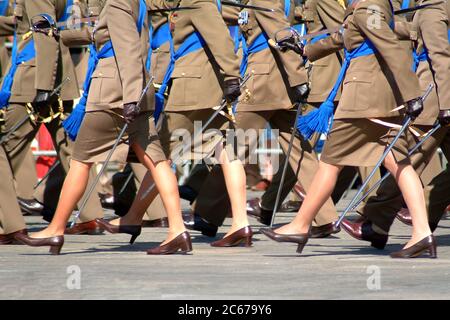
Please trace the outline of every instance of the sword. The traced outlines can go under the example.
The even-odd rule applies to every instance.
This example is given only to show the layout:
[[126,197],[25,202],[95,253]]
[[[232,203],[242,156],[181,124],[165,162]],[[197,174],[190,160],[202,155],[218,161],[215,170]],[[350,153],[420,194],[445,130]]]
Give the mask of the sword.
[[34,189],[37,189],[51,174],[61,163],[60,159],[59,161],[58,159],[50,168],[45,175],[34,187]]
[[281,197],[281,195],[284,184],[286,174],[289,164],[289,160],[296,137],[295,133],[297,129],[298,120],[302,112],[302,108],[304,104],[304,102],[298,104],[298,106],[291,134],[290,141],[286,154],[281,178],[277,193],[276,198],[275,204],[272,213],[272,217],[270,227],[272,228],[275,221],[276,215]]
[[150,14],[151,13],[163,13],[180,11],[185,10],[190,10],[197,9],[200,7],[194,6],[187,6],[183,7],[166,8],[160,9],[152,9],[148,10]]
[[[34,112],[29,115],[27,115],[24,117],[9,130],[7,134],[0,139],[0,145],[5,143],[14,132],[16,131],[24,124],[29,120],[30,116],[35,114],[35,112]],[[70,77],[66,77],[51,93],[50,97],[52,97],[55,95],[59,95],[60,92],[62,88],[65,84],[66,82],[70,81]]]
[[[89,190],[84,198],[82,203],[73,220],[71,224],[70,223],[70,228],[73,228],[82,212],[85,208],[89,199],[94,192],[95,188],[104,172],[113,154],[117,148],[125,133],[128,128],[128,123],[126,123],[119,134],[119,135],[101,168],[100,172],[97,175],[94,181],[90,186]],[[154,77],[151,77],[142,92],[137,105],[137,109],[139,109],[150,86],[153,81]]]
[[440,2],[428,4],[420,5],[415,7],[403,9],[398,10],[394,11],[394,15],[399,15],[408,13],[423,9],[434,5],[438,5],[446,2],[444,1],[440,1]]
[[[386,180],[391,176],[391,172],[388,172],[375,184],[352,206],[351,210],[353,210],[357,208],[372,192]],[[440,123],[438,123],[433,126],[433,129],[428,132],[422,139],[419,143],[418,143],[408,152],[408,156],[412,156],[433,134],[442,127]]]
[[250,9],[258,11],[270,12],[274,12],[276,10],[267,8],[256,6],[250,5],[246,5],[225,0],[220,3],[225,6],[238,7],[244,9]]

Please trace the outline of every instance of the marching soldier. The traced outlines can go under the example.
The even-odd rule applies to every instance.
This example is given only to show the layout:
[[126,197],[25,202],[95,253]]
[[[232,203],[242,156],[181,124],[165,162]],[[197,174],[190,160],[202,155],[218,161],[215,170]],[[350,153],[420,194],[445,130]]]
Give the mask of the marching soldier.
[[[181,7],[195,7],[195,10],[182,10],[171,15],[171,26],[173,42],[173,52],[175,64],[170,66],[158,95],[161,107],[161,98],[170,79],[171,84],[169,97],[164,112],[167,121],[161,130],[161,140],[163,145],[170,146],[170,151],[180,148],[179,144],[171,139],[172,133],[178,129],[185,129],[187,133],[194,134],[194,121],[200,121],[203,125],[214,113],[213,107],[219,105],[224,94],[228,102],[234,101],[240,95],[239,82],[239,66],[237,57],[234,51],[234,45],[223,19],[220,14],[220,1],[210,0],[183,0],[174,3]],[[251,246],[252,234],[245,212],[245,174],[238,161],[234,161],[227,156],[227,152],[222,151],[219,155],[227,186],[231,193],[231,200],[233,211],[233,223],[230,230],[223,239],[212,243],[211,246],[236,246],[244,242],[247,246]],[[214,151],[215,146],[221,143],[222,137],[215,137],[203,145],[201,152],[194,151],[195,160],[202,159]],[[223,132],[230,127],[228,118],[222,114],[214,118],[209,128],[219,129]]]
[[[448,36],[450,11],[448,2],[442,3],[436,0],[419,1],[419,5],[426,4],[433,4],[432,6],[416,11],[412,23],[400,22],[396,24],[396,31],[402,39],[413,40],[415,53],[415,63],[422,90],[426,90],[430,83],[435,83],[435,88],[425,103],[425,111],[415,122],[415,128],[421,136],[411,140],[409,148],[414,147],[427,132],[432,129],[438,117],[443,127],[424,143],[420,149],[411,157],[412,163],[417,172],[421,174],[437,151],[438,146],[442,148],[447,159],[450,159],[450,137],[448,125],[450,96],[449,94],[450,48]],[[380,186],[376,196],[372,197],[367,201],[366,205],[359,209],[365,220],[353,223],[347,220],[343,220],[343,228],[356,239],[368,241],[378,248],[383,249],[387,243],[389,230],[403,204],[402,193],[395,184],[395,180],[391,177]],[[430,227],[433,232],[436,228],[450,201],[450,197],[444,186],[438,185],[444,183],[447,172],[443,172],[429,187],[425,188],[426,201],[428,205]]]
[[[313,61],[344,47],[348,50],[341,74],[335,88],[344,82],[341,100],[337,108],[334,121],[322,154],[319,169],[299,213],[292,223],[275,230],[267,229],[260,230],[272,240],[279,242],[292,242],[298,244],[297,252],[301,253],[309,238],[308,233],[313,219],[333,190],[339,172],[344,165],[357,166],[374,166],[397,131],[380,124],[376,119],[395,124],[403,120],[391,110],[405,103],[407,116],[415,119],[423,110],[418,79],[406,64],[398,64],[397,61],[412,61],[401,47],[393,30],[393,9],[389,0],[364,0],[350,5],[346,11],[345,20],[346,29],[343,34],[335,33],[331,37],[305,47],[297,46],[295,50]],[[412,216],[413,222],[413,231],[411,239],[401,251],[390,254],[394,258],[407,258],[416,257],[428,252],[431,257],[436,257],[436,243],[429,227],[421,183],[408,158],[408,148],[406,139],[403,135],[384,161],[385,167],[395,176]],[[367,23],[375,20],[379,23],[376,28]],[[330,101],[334,98],[331,93],[326,101]],[[384,71],[384,67],[390,72],[388,77]],[[318,112],[329,111],[325,109]]]
[[[42,121],[45,124],[51,135],[59,157],[64,168],[67,172],[72,145],[61,126],[62,119],[66,117],[72,110],[72,100],[79,95],[77,83],[73,65],[68,48],[59,41],[41,34],[30,34],[29,29],[29,19],[39,14],[46,13],[59,17],[61,21],[68,20],[70,1],[27,1],[19,0],[14,11],[17,19],[17,56],[12,58],[16,62],[11,64],[2,84],[2,104],[7,105],[5,119],[5,131],[9,131],[26,116],[30,116],[30,120],[17,129],[4,145],[14,175],[22,165],[32,142]],[[101,206],[98,198],[90,197],[87,209],[81,217],[83,226],[92,229],[97,229],[94,219],[102,216]],[[50,199],[58,198],[59,190],[45,188],[57,185],[46,180],[34,194],[43,203],[47,202],[45,195],[51,195]],[[62,102],[58,101],[51,91],[62,85],[60,98]],[[2,200],[5,195],[0,195]],[[39,195],[44,195],[41,199]]]
[[[79,104],[77,108],[87,108],[78,110],[76,115],[83,118],[79,132],[69,130],[71,135],[76,137],[75,146],[70,169],[63,187],[55,216],[50,225],[44,230],[29,237],[23,236],[21,240],[30,246],[50,246],[50,253],[59,254],[64,242],[64,232],[65,226],[76,204],[83,194],[87,185],[89,171],[93,163],[101,161],[112,151],[116,151],[111,159],[121,162],[126,160],[121,156],[128,153],[123,150],[133,150],[138,159],[149,170],[147,179],[154,179],[169,217],[170,227],[167,240],[157,247],[148,250],[147,254],[170,254],[180,251],[185,253],[192,250],[190,236],[185,230],[181,215],[180,202],[175,178],[161,148],[151,112],[153,104],[153,89],[147,94],[148,74],[145,65],[149,47],[147,9],[145,0],[111,0],[106,2],[100,14],[98,23],[92,35],[86,27],[78,33],[77,41],[89,44],[93,38],[95,48],[91,48],[90,69],[86,78],[85,89],[86,105]],[[97,222],[110,233],[126,233],[131,235],[130,244],[134,242],[141,232],[141,223],[127,225],[117,221],[109,223],[98,218]],[[131,210],[143,212],[147,209],[134,205]],[[115,149],[111,150],[117,141],[120,142]],[[118,132],[125,132],[123,139]],[[142,197],[142,192],[138,192],[138,198]],[[141,188],[149,186],[144,183]]]
[[[286,153],[291,136],[291,127],[295,121],[295,112],[292,108],[293,103],[298,102],[306,97],[308,90],[306,73],[302,67],[302,61],[292,52],[274,52],[267,45],[267,37],[273,37],[276,31],[290,26],[294,13],[294,7],[292,1],[253,1],[249,4],[267,8],[274,9],[274,13],[269,13],[250,10],[244,10],[240,20],[241,28],[246,39],[248,50],[248,63],[247,72],[254,75],[247,86],[248,94],[243,95],[237,109],[237,127],[246,130],[258,130],[264,128],[267,121],[275,129],[280,130],[280,145]],[[313,174],[317,168],[317,158],[308,142],[296,138],[289,160],[291,167],[307,191]],[[329,227],[331,233],[338,232],[334,228],[332,223],[337,219],[336,212],[330,198],[316,221],[318,226],[325,226],[320,232]],[[255,142],[249,141],[247,146],[241,146],[245,149]],[[253,49],[258,47],[262,50]]]

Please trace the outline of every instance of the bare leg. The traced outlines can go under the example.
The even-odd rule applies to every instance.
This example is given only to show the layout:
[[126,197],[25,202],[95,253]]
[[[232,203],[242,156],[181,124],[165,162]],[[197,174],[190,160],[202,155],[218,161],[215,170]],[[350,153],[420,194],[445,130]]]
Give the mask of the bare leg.
[[311,225],[315,217],[320,209],[331,195],[334,189],[340,170],[341,172],[342,167],[324,163],[325,162],[319,162],[319,168],[312,182],[305,199],[295,219],[290,223],[274,231],[281,234],[303,234],[308,233]]
[[418,242],[432,233],[429,227],[428,218],[422,184],[417,174],[411,165],[402,165],[397,163],[392,153],[386,158],[384,165],[391,173],[394,176],[401,191],[404,199],[410,212],[413,224],[413,229],[412,236],[405,248],[407,248]]
[[[139,145],[133,144],[132,146],[141,163],[150,171],[162,200],[168,216],[169,226],[169,233],[166,239],[167,240],[161,244],[163,245],[172,240],[182,233],[186,231],[182,217],[181,210],[181,206],[178,188],[177,180],[169,164],[169,161],[160,162],[156,164],[150,159]],[[144,189],[142,184],[138,194],[142,194]],[[141,213],[136,211],[135,215],[139,213],[143,216],[146,208]],[[142,210],[143,206],[138,208]],[[141,201],[140,197],[137,201]]]
[[46,229],[31,235],[34,238],[45,238],[55,236],[63,235],[68,221],[73,211],[83,195],[87,187],[89,176],[89,171],[92,165],[88,163],[83,163],[75,160],[71,160],[70,168],[64,182],[57,208],[53,220]]
[[239,160],[232,161],[230,162],[226,151],[223,150],[220,157],[226,185],[230,199],[232,210],[233,219],[231,228],[225,237],[249,225],[246,209],[246,179],[244,167]]

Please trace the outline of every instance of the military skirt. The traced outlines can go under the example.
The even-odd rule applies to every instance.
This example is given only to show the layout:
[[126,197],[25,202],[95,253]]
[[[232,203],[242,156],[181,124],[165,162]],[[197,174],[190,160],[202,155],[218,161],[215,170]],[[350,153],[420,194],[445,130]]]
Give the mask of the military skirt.
[[[377,123],[365,118],[357,118],[355,119],[339,119],[334,121],[323,150],[321,157],[321,161],[329,164],[343,166],[359,166],[370,167],[375,166],[380,159],[387,147],[398,133],[398,128],[394,128],[390,126]],[[392,150],[395,160],[399,163],[409,163],[408,148],[411,133],[407,129],[397,142]],[[395,125],[401,125],[403,117],[391,117],[389,118],[379,118],[383,122]]]
[[[75,160],[86,163],[103,162],[113,147],[126,123],[122,116],[122,108],[102,111],[92,111],[86,113],[76,140],[72,158]],[[121,163],[130,162],[139,162],[130,148],[131,144],[138,144],[155,164],[166,160],[158,135],[151,112],[147,112],[143,112],[131,123],[113,155],[110,161],[116,161]]]

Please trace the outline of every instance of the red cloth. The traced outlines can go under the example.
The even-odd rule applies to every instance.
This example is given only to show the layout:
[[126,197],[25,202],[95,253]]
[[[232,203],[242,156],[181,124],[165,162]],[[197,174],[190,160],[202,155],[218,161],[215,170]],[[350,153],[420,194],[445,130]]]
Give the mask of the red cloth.
[[[50,134],[43,124],[40,128],[36,137],[38,144],[38,150],[43,151],[50,150],[48,151],[54,150],[52,139]],[[56,160],[55,157],[43,156],[39,156],[36,160],[36,169],[39,180],[40,179],[45,176],[45,175]]]

